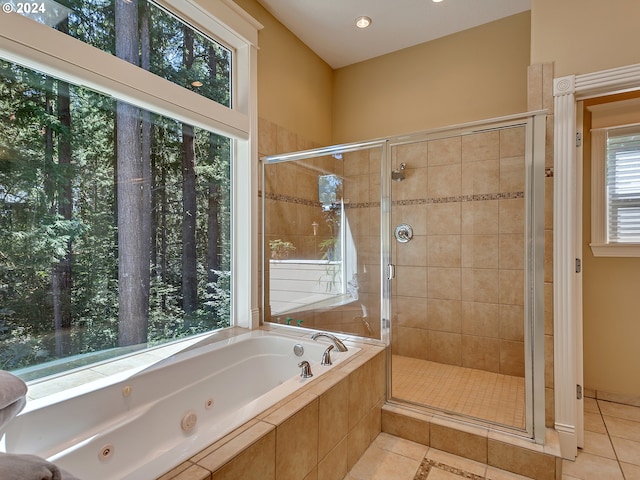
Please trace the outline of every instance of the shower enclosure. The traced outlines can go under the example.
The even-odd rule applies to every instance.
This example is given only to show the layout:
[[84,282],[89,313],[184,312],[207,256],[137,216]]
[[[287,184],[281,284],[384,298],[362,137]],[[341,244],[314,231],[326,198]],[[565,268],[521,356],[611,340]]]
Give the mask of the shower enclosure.
[[263,321],[383,340],[390,348],[388,401],[456,415],[472,422],[482,422],[542,441],[544,434],[543,270],[544,114],[526,114],[392,138],[265,157],[261,184],[263,237]]

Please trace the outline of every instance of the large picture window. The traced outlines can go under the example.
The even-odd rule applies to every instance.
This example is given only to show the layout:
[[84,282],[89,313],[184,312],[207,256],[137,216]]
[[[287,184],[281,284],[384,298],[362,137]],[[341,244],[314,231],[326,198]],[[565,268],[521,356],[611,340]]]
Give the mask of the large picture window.
[[[233,86],[250,86],[252,46],[245,41],[251,28],[236,38],[223,28],[220,35],[233,41],[225,46],[163,7],[136,0],[129,2],[80,2],[64,5],[66,13],[52,21],[9,13],[0,17],[0,368],[13,371],[29,380],[233,324],[233,310],[249,311],[249,293],[234,295],[234,282],[250,283],[249,261],[237,265],[235,249],[248,249],[248,241],[231,242],[236,230],[249,231],[251,182],[236,189],[231,180],[236,169],[249,170],[250,158],[249,128],[254,96]],[[185,1],[190,20],[200,15],[200,25],[220,25],[220,19],[208,17]],[[224,18],[232,14],[216,3]],[[127,6],[130,10],[119,13],[114,5]],[[233,222],[232,209],[238,212],[239,223]]]

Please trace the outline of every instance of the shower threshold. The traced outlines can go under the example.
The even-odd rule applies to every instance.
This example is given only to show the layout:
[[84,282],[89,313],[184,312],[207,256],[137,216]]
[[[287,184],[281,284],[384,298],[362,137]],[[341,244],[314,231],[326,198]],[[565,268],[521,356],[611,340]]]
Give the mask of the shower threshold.
[[438,363],[404,356],[394,355],[392,361],[392,397],[397,400],[477,419],[493,424],[521,430],[525,430],[525,382],[523,377],[510,376],[476,369]]

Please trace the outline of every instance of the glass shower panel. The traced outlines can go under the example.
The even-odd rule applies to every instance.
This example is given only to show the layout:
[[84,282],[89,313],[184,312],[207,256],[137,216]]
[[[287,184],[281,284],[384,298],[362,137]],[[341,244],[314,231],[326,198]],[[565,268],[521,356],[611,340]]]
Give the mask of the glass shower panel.
[[263,159],[263,216],[264,248],[263,295],[264,321],[300,327],[338,332],[373,338],[381,338],[380,312],[381,308],[380,184],[383,143],[372,146],[314,151]]
[[484,131],[442,134],[391,145],[392,181],[391,229],[403,224],[410,225],[413,235],[410,241],[392,241],[392,263],[396,265],[396,277],[392,286],[392,398],[519,429],[525,429],[525,220],[525,168],[526,126],[518,125]]

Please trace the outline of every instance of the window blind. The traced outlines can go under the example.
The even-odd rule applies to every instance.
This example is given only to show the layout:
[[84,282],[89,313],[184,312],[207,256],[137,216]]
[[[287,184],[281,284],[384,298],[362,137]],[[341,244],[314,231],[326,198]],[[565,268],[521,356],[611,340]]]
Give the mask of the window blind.
[[608,241],[614,243],[640,243],[640,124],[635,126],[608,130],[607,137],[606,188],[608,227]]

